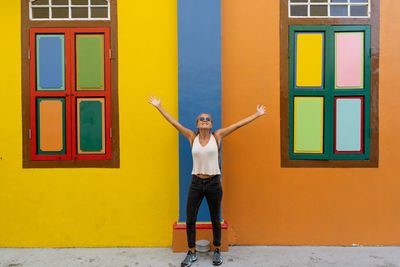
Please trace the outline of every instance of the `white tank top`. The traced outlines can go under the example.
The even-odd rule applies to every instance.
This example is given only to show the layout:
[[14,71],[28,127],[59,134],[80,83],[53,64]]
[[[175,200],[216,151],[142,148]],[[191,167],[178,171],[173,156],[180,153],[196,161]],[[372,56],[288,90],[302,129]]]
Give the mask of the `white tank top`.
[[206,146],[202,146],[199,141],[199,133],[195,138],[192,146],[192,150],[193,164],[192,174],[203,174],[214,175],[221,174],[219,167],[218,160],[218,148],[216,140],[213,134],[211,132],[209,141]]

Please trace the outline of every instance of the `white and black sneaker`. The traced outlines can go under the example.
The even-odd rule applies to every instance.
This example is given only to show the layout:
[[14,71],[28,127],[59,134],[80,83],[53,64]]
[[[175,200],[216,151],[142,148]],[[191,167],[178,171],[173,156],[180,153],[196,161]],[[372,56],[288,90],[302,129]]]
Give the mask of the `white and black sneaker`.
[[191,266],[191,264],[197,260],[196,252],[193,253],[189,250],[187,253],[186,258],[182,261],[181,266],[182,267],[187,267]]
[[219,248],[217,248],[214,250],[213,261],[213,265],[216,266],[220,265],[224,262],[223,261]]

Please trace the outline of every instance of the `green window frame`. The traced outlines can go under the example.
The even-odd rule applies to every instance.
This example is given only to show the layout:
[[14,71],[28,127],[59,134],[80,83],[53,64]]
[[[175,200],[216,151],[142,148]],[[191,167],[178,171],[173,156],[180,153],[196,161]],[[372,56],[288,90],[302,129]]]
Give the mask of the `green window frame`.
[[[371,127],[370,123],[371,97],[371,50],[370,25],[343,26],[321,25],[290,25],[289,28],[289,159],[337,160],[366,160],[370,159],[370,147]],[[364,51],[363,88],[351,89],[335,89],[335,33],[340,32],[364,32]],[[322,153],[294,153],[294,101],[295,97],[323,97],[323,118]],[[322,88],[295,88],[295,32],[309,33],[321,32],[324,33],[323,44],[323,71]],[[362,149],[361,152],[335,153],[334,141],[335,135],[335,97],[363,97],[361,102],[363,112],[361,121],[362,127],[361,145]]]

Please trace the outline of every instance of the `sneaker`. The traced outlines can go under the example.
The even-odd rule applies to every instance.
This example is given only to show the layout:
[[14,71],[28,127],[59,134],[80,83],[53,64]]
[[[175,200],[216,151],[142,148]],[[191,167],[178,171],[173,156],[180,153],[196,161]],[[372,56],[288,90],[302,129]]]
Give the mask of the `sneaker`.
[[223,261],[219,248],[217,248],[214,250],[213,261],[213,265],[217,266],[222,264],[223,262]]
[[187,267],[191,266],[191,264],[197,260],[196,252],[193,253],[189,250],[187,253],[186,258],[182,261],[181,266],[182,267]]

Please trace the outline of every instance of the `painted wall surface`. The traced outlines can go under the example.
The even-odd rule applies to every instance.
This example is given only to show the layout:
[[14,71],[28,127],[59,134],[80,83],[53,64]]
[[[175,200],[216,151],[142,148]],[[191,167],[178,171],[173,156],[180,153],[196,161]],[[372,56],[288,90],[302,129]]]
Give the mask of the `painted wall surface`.
[[[210,113],[213,119],[213,127],[211,132],[221,128],[221,5],[220,0],[178,0],[177,5],[178,52],[178,90],[179,120],[182,125],[197,132],[196,119],[199,114],[205,112]],[[186,209],[187,197],[189,189],[193,164],[190,142],[181,134],[179,140],[179,222],[183,224],[186,220]],[[197,222],[211,222],[206,198],[204,198],[198,211],[197,218]]]
[[0,247],[25,246],[29,247],[56,246],[170,246],[172,241],[172,225],[178,218],[178,132],[165,121],[154,107],[147,103],[147,97],[151,94],[162,95],[162,104],[173,116],[178,117],[177,84],[177,36],[176,1],[118,1],[119,61],[119,106],[120,128],[120,169],[79,168],[75,169],[22,169],[22,129],[21,98],[20,1],[8,1],[3,8],[8,11],[3,15],[7,25],[2,32],[7,38],[0,41],[0,49],[3,53],[2,60],[6,64],[0,64],[0,110],[1,114],[0,149]]
[[[22,169],[21,104],[20,7],[18,1],[10,1],[2,5],[7,11],[3,15],[7,27],[3,27],[3,36],[8,37],[0,45],[3,56],[0,68],[0,113],[1,119],[0,144],[0,247],[26,246],[30,247],[55,246],[171,246],[172,223],[178,219],[178,133],[146,101],[148,94],[162,95],[162,105],[174,116],[178,116],[176,1],[122,1],[118,1],[119,56],[119,100],[121,169]],[[222,0],[222,126],[227,126],[255,112],[257,104],[266,104],[267,114],[223,140],[222,159],[224,194],[222,216],[229,224],[230,244],[264,244],[379,245],[400,245],[400,186],[398,156],[400,148],[398,115],[400,111],[398,86],[400,34],[400,2],[396,0],[381,0],[379,119],[379,168],[356,169],[280,168],[279,1],[252,0],[244,2],[237,0]]]
[[264,244],[299,245],[308,244],[341,245],[361,244],[368,245],[400,245],[400,193],[400,167],[398,160],[400,126],[398,116],[400,109],[398,102],[400,95],[397,77],[400,70],[400,56],[398,48],[400,44],[400,17],[395,15],[400,11],[400,2],[395,0],[381,0],[380,49],[379,119],[379,168],[362,169],[358,168],[280,168],[280,123],[279,44],[279,1],[250,0],[244,6],[241,0],[222,0],[222,126],[228,125],[254,112],[257,104],[264,103],[267,107],[267,115],[247,127],[241,128],[223,141],[223,177],[224,195],[222,212],[224,218],[229,224],[230,242],[234,244]]

